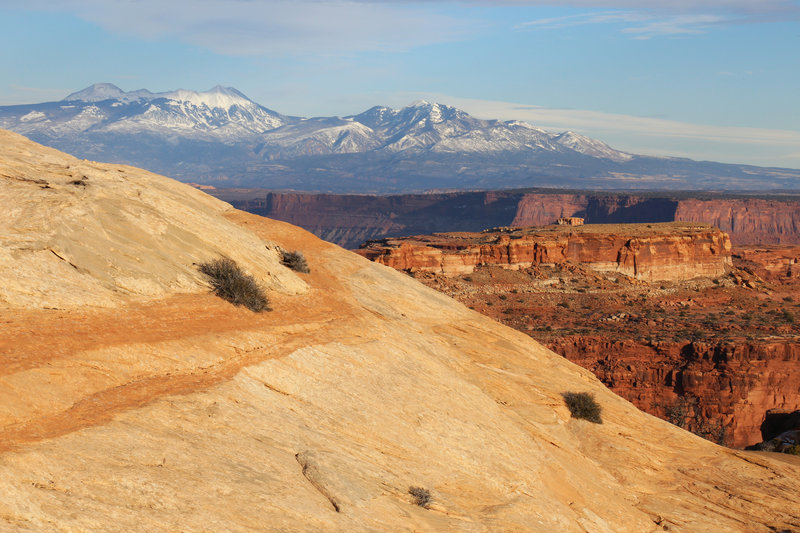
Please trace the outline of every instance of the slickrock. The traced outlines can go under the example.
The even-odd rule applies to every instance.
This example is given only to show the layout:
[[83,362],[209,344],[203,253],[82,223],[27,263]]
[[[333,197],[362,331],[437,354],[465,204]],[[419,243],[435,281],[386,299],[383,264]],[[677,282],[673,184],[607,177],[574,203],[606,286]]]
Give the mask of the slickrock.
[[195,264],[226,254],[244,266],[267,286],[291,293],[305,291],[305,283],[292,273],[278,268],[279,258],[274,246],[259,240],[221,216],[230,206],[203,193],[160,176],[129,167],[102,164],[69,157],[55,150],[29,146],[20,135],[2,131],[0,137],[4,149],[0,153],[0,205],[5,206],[0,222],[0,302],[15,306],[53,307],[57,308],[87,305],[114,306],[131,299],[145,301],[179,293],[195,293],[205,290],[205,283]]
[[470,273],[479,265],[497,265],[510,268],[529,267],[535,265],[551,265],[569,262],[581,264],[600,272],[617,272],[637,279],[650,281],[688,279],[696,277],[719,277],[731,266],[730,241],[725,233],[705,224],[665,223],[664,224],[557,226],[525,228],[500,228],[479,233],[451,233],[367,241],[358,252],[371,260],[401,270],[434,272],[450,276]]
[[[298,228],[237,211],[168,180],[130,168],[107,166],[81,162],[90,173],[86,189],[52,178],[76,161],[4,132],[0,141],[2,199],[37,222],[24,230],[19,215],[3,225],[3,250],[17,259],[17,275],[6,266],[0,328],[0,492],[0,529],[7,531],[664,531],[774,531],[800,529],[800,465],[764,455],[721,448],[643,413],[605,388],[594,376],[531,340],[392,270],[324,242]],[[236,258],[267,287],[274,311],[256,314],[204,292],[191,264],[215,253]],[[572,419],[560,395],[568,390],[592,392],[603,409],[603,425]],[[58,244],[75,270],[68,287],[56,288],[64,272],[24,257]],[[273,246],[304,252],[312,270],[301,279],[278,263]],[[427,508],[415,505],[407,490],[413,485],[430,490],[433,499]],[[116,279],[128,276],[159,289],[159,294],[132,291]],[[142,220],[165,220],[157,240],[138,228]],[[27,251],[21,240],[38,243]],[[215,227],[219,240],[206,236]]]

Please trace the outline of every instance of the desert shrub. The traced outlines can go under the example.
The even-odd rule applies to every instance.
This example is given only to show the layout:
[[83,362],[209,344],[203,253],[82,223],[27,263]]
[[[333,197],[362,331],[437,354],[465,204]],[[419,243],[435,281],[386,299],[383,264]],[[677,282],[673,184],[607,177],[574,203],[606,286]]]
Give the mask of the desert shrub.
[[426,508],[431,504],[432,498],[430,491],[424,488],[420,487],[413,487],[413,486],[409,488],[408,492],[413,498],[415,504],[421,507]]
[[785,453],[800,456],[800,444],[795,444],[790,446],[783,452]]
[[263,290],[252,276],[245,273],[233,260],[225,257],[199,264],[199,271],[209,277],[213,291],[218,296],[236,305],[242,305],[255,312],[270,310],[267,298]]
[[302,273],[309,273],[310,271],[306,260],[302,252],[298,251],[291,252],[287,251],[282,251],[282,259],[281,257],[282,264],[295,271]]
[[593,394],[582,392],[577,393],[573,392],[567,392],[563,394],[564,400],[573,418],[583,419],[598,424],[602,423],[601,413],[602,409],[595,399]]

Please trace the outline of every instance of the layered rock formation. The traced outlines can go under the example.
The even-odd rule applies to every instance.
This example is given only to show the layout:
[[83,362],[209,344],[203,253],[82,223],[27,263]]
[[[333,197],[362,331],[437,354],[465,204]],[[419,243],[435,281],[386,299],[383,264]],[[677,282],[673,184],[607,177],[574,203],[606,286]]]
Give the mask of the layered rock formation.
[[356,195],[333,195],[221,189],[212,193],[244,210],[296,224],[327,240],[348,248],[354,248],[369,239],[455,231],[479,231],[485,228],[503,226],[532,226],[552,224],[560,217],[582,217],[589,223],[653,223],[678,221],[708,223],[729,234],[733,244],[800,244],[800,199],[796,196],[773,199],[704,194],[702,198],[686,194],[678,196],[665,195],[596,194],[542,191],[500,191],[384,196]]
[[[231,209],[175,182],[131,169],[79,161],[0,131],[0,186],[4,202],[34,217],[13,217],[0,234],[19,270],[0,302],[0,491],[0,529],[7,531],[236,531],[269,530],[302,531],[776,531],[800,528],[800,489],[795,466],[763,455],[721,448],[643,413],[608,390],[592,375],[519,333],[488,319],[390,269],[369,262],[294,227]],[[274,311],[257,314],[210,296],[190,263],[220,254],[233,257],[267,287]],[[571,418],[561,396],[566,391],[591,391],[603,409],[602,426]],[[305,252],[312,273],[299,277],[278,263],[274,246]],[[419,507],[408,492],[412,485],[431,490],[432,503]],[[55,253],[73,253],[52,266],[41,251],[58,246]],[[63,278],[70,282],[52,299],[43,296]],[[206,238],[213,227],[230,228],[219,241]],[[58,211],[40,208],[46,193],[48,205],[81,206]],[[186,205],[162,203],[162,194]],[[108,199],[123,212],[102,207]]]
[[679,202],[676,211],[675,220],[710,223],[731,234],[731,238],[738,244],[800,244],[800,202],[751,198],[740,199],[686,199]]
[[492,265],[515,268],[571,262],[581,264],[600,272],[615,272],[646,281],[686,279],[697,277],[719,277],[731,266],[730,242],[726,234],[707,225],[673,223],[638,225],[600,225],[569,227],[557,226],[526,228],[504,228],[477,233],[439,234],[425,236],[367,241],[358,252],[369,259],[400,270],[433,272],[451,276],[471,273],[477,266]]
[[613,341],[600,335],[558,337],[546,343],[548,347],[571,361],[589,369],[614,391],[644,410],[711,439],[737,447],[742,447],[762,441],[761,428],[766,412],[776,406],[800,406],[800,340],[759,340],[731,339],[723,341],[665,342]]

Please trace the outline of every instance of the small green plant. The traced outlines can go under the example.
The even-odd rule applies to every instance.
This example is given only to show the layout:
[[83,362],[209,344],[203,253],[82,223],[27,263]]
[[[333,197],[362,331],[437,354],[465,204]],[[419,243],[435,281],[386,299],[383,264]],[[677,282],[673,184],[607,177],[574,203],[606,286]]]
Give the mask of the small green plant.
[[790,446],[783,452],[785,453],[800,456],[800,444],[795,444]]
[[302,252],[298,251],[291,252],[287,251],[282,251],[282,264],[295,271],[302,273],[309,273],[310,271],[306,260]]
[[585,392],[567,392],[562,395],[567,406],[573,418],[585,419],[590,422],[598,424],[602,424],[601,413],[602,409],[595,399],[593,394]]
[[247,274],[230,258],[224,257],[198,265],[199,271],[209,277],[213,291],[218,296],[236,305],[244,306],[255,312],[270,310],[267,298],[263,290],[252,276]]
[[427,509],[432,501],[432,497],[430,491],[424,488],[412,486],[408,489],[408,493],[413,497],[415,504],[419,506]]

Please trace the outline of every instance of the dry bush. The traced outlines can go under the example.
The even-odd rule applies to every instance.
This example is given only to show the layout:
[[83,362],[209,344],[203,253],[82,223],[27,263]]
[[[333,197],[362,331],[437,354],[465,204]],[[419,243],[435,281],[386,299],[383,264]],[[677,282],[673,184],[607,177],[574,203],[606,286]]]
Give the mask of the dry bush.
[[602,410],[600,406],[596,401],[593,394],[582,392],[577,393],[573,392],[567,392],[562,395],[567,406],[573,418],[583,419],[598,424],[602,424],[601,412]]
[[432,497],[430,491],[421,487],[410,487],[408,492],[414,499],[414,503],[419,506],[424,508],[428,508],[432,500]]
[[282,251],[282,264],[297,272],[304,273],[309,273],[310,271],[306,260],[302,252],[298,251],[290,252],[286,251]]
[[270,310],[268,300],[263,290],[252,276],[247,274],[231,259],[223,257],[199,265],[199,271],[208,276],[213,290],[216,295],[236,305],[242,305],[255,312]]

